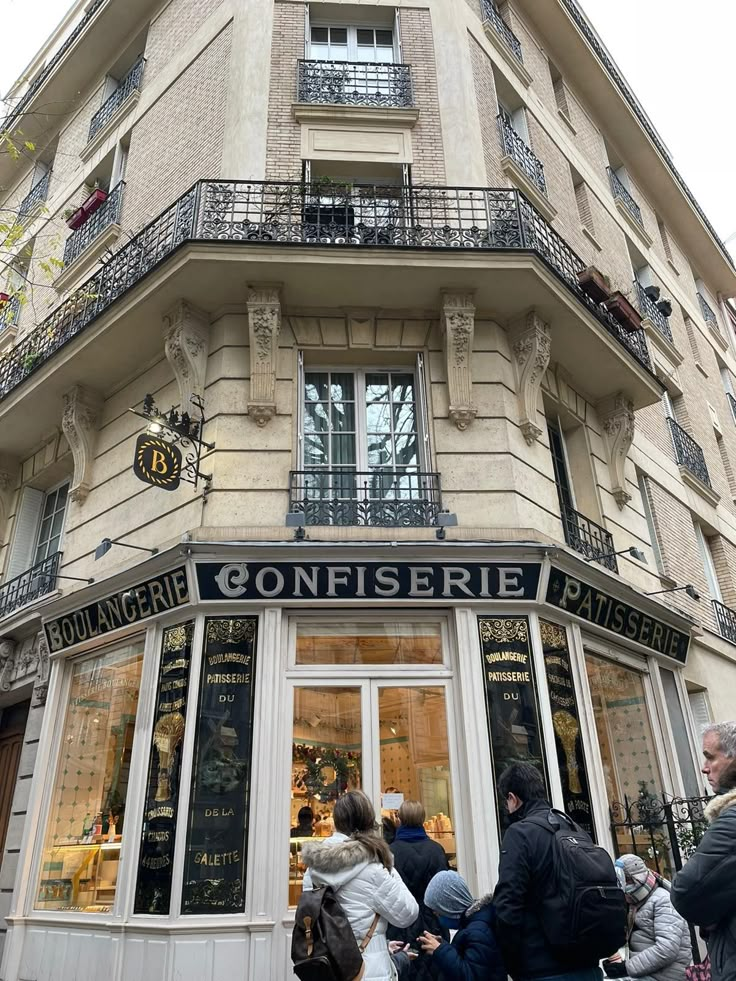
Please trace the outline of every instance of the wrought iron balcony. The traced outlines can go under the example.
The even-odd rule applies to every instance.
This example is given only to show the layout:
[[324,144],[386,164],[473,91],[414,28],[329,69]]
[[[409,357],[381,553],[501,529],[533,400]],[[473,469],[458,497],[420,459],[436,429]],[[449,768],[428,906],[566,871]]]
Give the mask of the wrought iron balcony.
[[[0,360],[0,400],[136,285],[144,276],[188,241],[260,244],[337,248],[462,249],[507,253],[519,250],[536,254],[585,308],[640,366],[652,372],[644,331],[624,329],[603,306],[587,296],[578,283],[578,274],[587,265],[518,190],[504,188],[412,187],[402,188],[368,185],[342,187],[296,182],[200,181],[122,247],[97,272]],[[101,232],[97,212],[89,222]],[[87,236],[87,224],[78,230]]]
[[79,229],[75,230],[66,240],[63,259],[66,267],[77,259],[96,238],[111,225],[119,221],[125,184],[121,180],[110,193],[104,202]]
[[542,194],[546,195],[547,191],[543,165],[531,149],[515,131],[505,115],[501,112],[497,117],[503,152],[515,161],[515,162]]
[[23,218],[30,214],[37,206],[43,203],[47,198],[51,174],[50,170],[40,178],[21,202],[18,213],[19,219]]
[[716,600],[712,600],[719,632],[723,637],[732,643],[736,644],[736,611]]
[[398,64],[309,60],[300,60],[298,67],[298,100],[303,103],[349,105],[389,108],[404,108],[414,106],[410,65]]
[[509,26],[504,21],[494,0],[482,0],[482,14],[484,24],[488,22],[500,36],[519,62],[523,64],[521,43]]
[[697,296],[703,317],[707,324],[717,330],[719,330],[718,320],[716,314],[701,293],[697,292]]
[[439,475],[405,468],[381,468],[363,472],[345,468],[290,472],[290,511],[304,513],[306,525],[372,526],[377,527],[429,527],[437,525],[437,515],[442,510]]
[[730,392],[726,392],[728,400],[732,413],[735,423],[736,421],[736,399]]
[[25,605],[54,590],[56,583],[62,552],[55,552],[42,561],[37,563],[19,576],[0,585],[0,618],[4,617]]
[[655,301],[650,298],[645,292],[645,288],[639,281],[635,279],[634,284],[637,293],[639,309],[643,318],[648,318],[652,322],[659,332],[664,337],[671,343],[673,343],[673,337],[668,318],[664,316],[657,306]]
[[121,81],[118,86],[105,101],[92,117],[88,137],[88,143],[109,122],[134,91],[140,91],[142,81],[145,59],[141,56]]
[[639,206],[630,193],[613,170],[609,166],[607,169],[609,177],[611,189],[614,199],[620,200],[624,205],[629,213],[643,229],[644,226],[642,213]]
[[618,572],[616,557],[612,554],[615,550],[612,534],[607,530],[576,510],[566,505],[562,505],[562,522],[566,542],[572,548],[587,558],[598,562],[613,572]]
[[675,452],[675,456],[678,464],[686,469],[710,489],[711,483],[702,448],[692,438],[674,419],[668,418],[671,433]]
[[19,297],[16,295],[12,297],[0,304],[0,331],[17,323],[19,317],[21,302]]

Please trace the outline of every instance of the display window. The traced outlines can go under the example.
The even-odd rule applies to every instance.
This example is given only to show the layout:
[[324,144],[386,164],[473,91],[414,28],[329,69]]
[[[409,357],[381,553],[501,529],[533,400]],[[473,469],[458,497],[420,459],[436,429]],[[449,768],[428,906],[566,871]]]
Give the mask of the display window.
[[143,644],[140,640],[76,661],[72,666],[68,700],[59,735],[60,752],[50,798],[51,803],[44,840],[40,876],[35,903],[36,909],[109,913],[115,899],[122,841],[129,831],[126,820],[126,804],[143,660]]

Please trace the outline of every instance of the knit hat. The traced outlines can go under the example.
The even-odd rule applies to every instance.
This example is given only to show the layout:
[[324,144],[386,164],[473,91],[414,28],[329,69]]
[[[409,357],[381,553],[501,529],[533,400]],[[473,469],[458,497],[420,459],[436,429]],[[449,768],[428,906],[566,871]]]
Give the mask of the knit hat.
[[430,881],[425,892],[424,901],[427,907],[441,915],[456,917],[462,916],[474,901],[463,878],[456,872],[447,870],[437,873]]
[[633,905],[641,905],[659,884],[657,875],[648,868],[645,863],[639,856],[632,854],[626,854],[617,859],[615,864],[621,881],[619,871],[623,873],[623,880],[622,885],[628,902]]

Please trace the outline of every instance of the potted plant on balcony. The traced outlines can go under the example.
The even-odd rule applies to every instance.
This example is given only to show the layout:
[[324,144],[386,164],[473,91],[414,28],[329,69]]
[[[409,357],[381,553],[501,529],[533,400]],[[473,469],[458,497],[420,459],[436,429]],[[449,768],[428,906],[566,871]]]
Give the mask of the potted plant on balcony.
[[610,296],[610,280],[599,270],[592,265],[578,272],[578,282],[582,290],[592,299],[598,303],[604,302]]
[[2,309],[2,306],[9,301],[11,295],[6,292],[0,292],[0,309]]
[[605,307],[618,322],[626,329],[630,331],[634,331],[641,328],[641,315],[629,300],[626,295],[619,291],[613,291],[605,302]]
[[63,213],[67,226],[74,230],[82,226],[93,213],[107,200],[108,192],[96,185],[92,191],[80,206],[76,210],[69,209]]

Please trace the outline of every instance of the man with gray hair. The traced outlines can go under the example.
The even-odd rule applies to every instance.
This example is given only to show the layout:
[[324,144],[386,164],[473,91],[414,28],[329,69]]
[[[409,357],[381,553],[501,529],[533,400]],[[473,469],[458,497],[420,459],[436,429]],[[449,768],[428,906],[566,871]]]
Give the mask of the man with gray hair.
[[693,855],[674,879],[671,896],[673,906],[687,920],[701,927],[701,933],[706,940],[710,957],[712,981],[736,981],[736,722],[726,722],[707,726],[703,733],[703,771],[716,795],[704,810],[709,827]]

